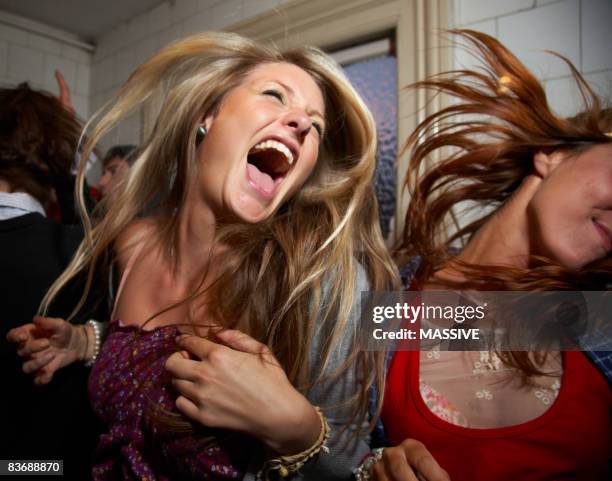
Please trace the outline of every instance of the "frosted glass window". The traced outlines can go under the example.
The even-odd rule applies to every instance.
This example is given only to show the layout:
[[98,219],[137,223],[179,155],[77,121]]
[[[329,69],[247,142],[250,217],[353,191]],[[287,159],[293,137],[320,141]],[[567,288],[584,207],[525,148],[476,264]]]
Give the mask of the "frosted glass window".
[[386,55],[356,62],[343,67],[347,75],[372,112],[376,122],[378,138],[377,163],[375,179],[375,188],[380,210],[381,227],[384,237],[388,235],[391,221],[395,213],[396,189],[396,167],[395,163],[397,152],[397,62],[395,56]]

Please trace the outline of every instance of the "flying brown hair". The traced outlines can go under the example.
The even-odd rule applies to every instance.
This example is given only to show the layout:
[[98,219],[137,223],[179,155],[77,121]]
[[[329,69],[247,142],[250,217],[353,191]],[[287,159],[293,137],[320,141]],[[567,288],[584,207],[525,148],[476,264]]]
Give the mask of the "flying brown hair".
[[[575,80],[584,104],[583,112],[572,118],[561,118],[551,110],[543,87],[531,72],[501,43],[486,34],[470,30],[455,30],[450,32],[466,41],[469,49],[482,63],[482,67],[472,70],[458,70],[441,74],[415,84],[410,88],[431,90],[453,97],[447,107],[427,117],[409,137],[404,147],[410,158],[406,183],[411,195],[403,236],[396,257],[402,260],[419,256],[420,267],[414,278],[415,285],[424,285],[431,276],[450,260],[455,242],[471,238],[499,207],[507,201],[528,174],[533,173],[533,156],[539,151],[563,150],[574,154],[597,144],[612,142],[606,133],[612,131],[612,110],[603,108],[597,96],[573,65],[563,57],[554,53],[567,64]],[[528,269],[472,264],[457,261],[455,265],[469,281],[452,287],[498,290],[604,290],[612,272],[612,260],[609,256],[578,271],[570,271],[549,258],[533,257]],[[452,209],[463,201],[474,201],[477,216],[469,224],[448,235],[449,220],[453,215]],[[518,368],[528,375],[539,371],[525,353],[503,353],[504,362]],[[431,155],[439,155],[440,161],[431,162]]]
[[58,99],[49,93],[32,90],[26,82],[13,89],[0,89],[0,171],[0,177],[10,182],[13,191],[25,191],[37,198],[45,207],[48,203],[54,177],[67,175],[74,161],[80,134],[82,128],[75,116],[66,110]]

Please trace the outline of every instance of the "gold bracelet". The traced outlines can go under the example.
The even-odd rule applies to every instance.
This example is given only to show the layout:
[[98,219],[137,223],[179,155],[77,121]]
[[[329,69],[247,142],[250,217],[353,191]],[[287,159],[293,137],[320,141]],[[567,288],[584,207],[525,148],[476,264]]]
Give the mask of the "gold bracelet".
[[296,472],[310,459],[322,451],[328,454],[329,450],[327,444],[330,434],[330,427],[326,418],[319,407],[314,406],[321,423],[321,430],[318,438],[312,446],[301,452],[293,455],[286,455],[271,459],[265,462],[263,467],[257,474],[257,481],[270,481],[270,475],[272,471],[278,471],[278,475],[283,479]]

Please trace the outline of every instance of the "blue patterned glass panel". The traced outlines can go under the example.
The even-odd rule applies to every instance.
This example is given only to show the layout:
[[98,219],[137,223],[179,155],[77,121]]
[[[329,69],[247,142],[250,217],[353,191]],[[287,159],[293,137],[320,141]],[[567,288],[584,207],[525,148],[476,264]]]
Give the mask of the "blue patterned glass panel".
[[362,97],[372,112],[376,122],[378,137],[377,166],[375,178],[375,188],[380,210],[380,219],[383,235],[387,237],[390,227],[390,223],[395,213],[396,184],[397,126],[397,67],[396,58],[392,56],[382,56],[350,64],[343,68],[351,82]]

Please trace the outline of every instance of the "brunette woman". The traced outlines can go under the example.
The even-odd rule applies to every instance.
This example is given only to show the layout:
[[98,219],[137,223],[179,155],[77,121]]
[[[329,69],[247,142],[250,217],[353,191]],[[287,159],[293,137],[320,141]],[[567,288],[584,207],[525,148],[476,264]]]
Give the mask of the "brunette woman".
[[[493,38],[473,30],[459,32],[483,64],[483,69],[452,72],[418,83],[416,87],[450,94],[453,100],[448,107],[424,120],[405,145],[411,156],[408,183],[412,193],[401,250],[404,259],[418,259],[418,269],[411,271],[410,288],[424,290],[456,289],[529,291],[571,290],[605,290],[612,276],[612,112],[603,108],[595,94],[572,65],[568,63],[585,103],[585,111],[570,119],[558,117],[549,106],[543,87],[518,59]],[[605,377],[583,352],[473,352],[432,350],[423,352],[396,352],[390,367],[382,420],[393,447],[386,450],[370,472],[375,480],[416,479],[416,473],[429,480],[447,479],[445,474],[426,475],[439,463],[453,481],[525,481],[549,479],[608,480],[612,435],[610,425],[611,393]],[[466,200],[474,206],[469,224],[449,234],[447,221],[457,207],[466,207]],[[453,245],[465,238],[468,244],[455,255]],[[431,154],[441,155],[441,161],[429,163]]]

